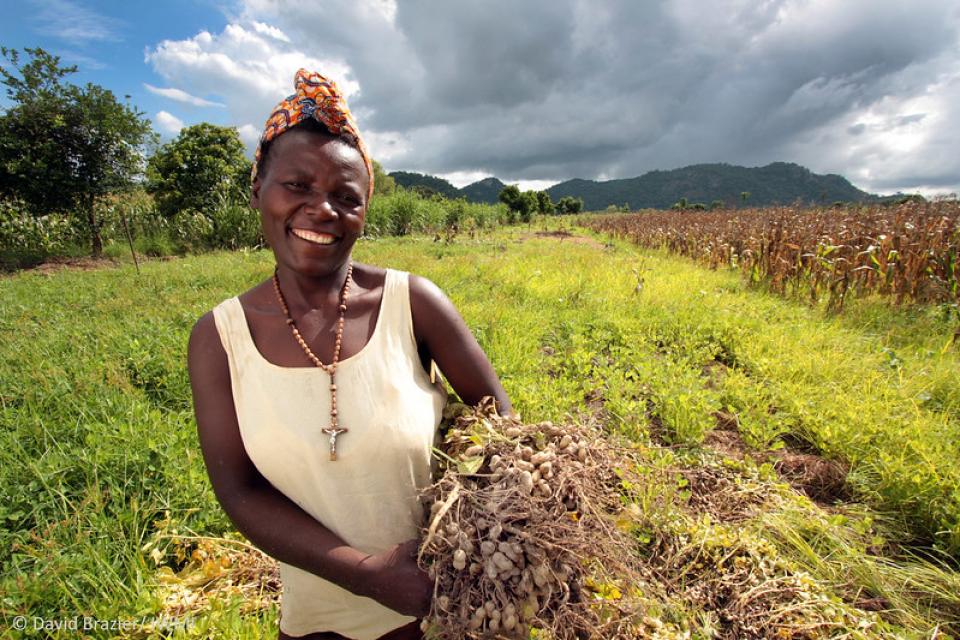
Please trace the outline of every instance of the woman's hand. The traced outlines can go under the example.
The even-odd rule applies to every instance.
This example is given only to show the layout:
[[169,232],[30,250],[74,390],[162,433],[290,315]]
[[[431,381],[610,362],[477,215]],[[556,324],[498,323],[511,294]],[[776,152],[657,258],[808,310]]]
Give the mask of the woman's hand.
[[366,586],[364,595],[401,614],[419,617],[423,617],[429,612],[434,589],[434,582],[417,564],[418,540],[411,540],[392,547],[381,553],[370,556],[362,562],[359,568],[364,573]]

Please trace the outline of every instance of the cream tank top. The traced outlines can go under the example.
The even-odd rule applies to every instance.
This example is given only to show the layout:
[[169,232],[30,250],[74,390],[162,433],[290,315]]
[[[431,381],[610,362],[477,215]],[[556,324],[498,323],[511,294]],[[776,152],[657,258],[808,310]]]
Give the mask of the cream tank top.
[[[328,425],[330,410],[329,374],[316,367],[281,367],[266,360],[254,344],[242,306],[235,296],[213,309],[216,326],[228,358],[233,397],[244,448],[259,472],[277,489],[353,547],[371,555],[418,536],[424,513],[416,495],[431,482],[431,451],[445,400],[443,393],[431,383],[419,360],[412,324],[408,273],[387,270],[379,315],[370,341],[356,354],[339,362],[336,374],[339,423],[350,430],[337,438],[337,461],[329,461],[329,437],[320,430]],[[356,640],[372,640],[414,620],[293,566],[280,563],[282,591],[280,628],[288,635],[299,636],[320,631],[332,631]]]

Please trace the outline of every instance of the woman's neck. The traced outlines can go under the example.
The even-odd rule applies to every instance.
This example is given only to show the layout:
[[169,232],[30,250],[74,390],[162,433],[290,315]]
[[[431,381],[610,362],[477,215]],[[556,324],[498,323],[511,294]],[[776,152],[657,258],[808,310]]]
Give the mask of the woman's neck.
[[291,314],[297,316],[316,309],[336,309],[340,302],[341,294],[347,274],[349,263],[345,263],[336,270],[328,275],[312,277],[303,275],[282,266],[278,266],[277,271],[281,289]]

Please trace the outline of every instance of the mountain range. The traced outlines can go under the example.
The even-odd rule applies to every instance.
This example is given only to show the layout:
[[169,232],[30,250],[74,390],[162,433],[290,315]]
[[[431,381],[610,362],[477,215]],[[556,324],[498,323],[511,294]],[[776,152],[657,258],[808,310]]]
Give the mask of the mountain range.
[[[721,163],[693,165],[671,170],[655,170],[634,178],[598,181],[575,178],[554,185],[545,190],[554,202],[567,195],[583,199],[585,210],[602,210],[611,205],[620,206],[627,204],[630,209],[654,208],[667,209],[684,197],[689,204],[700,202],[707,205],[718,200],[730,206],[745,202],[753,207],[797,202],[818,203],[875,201],[879,197],[854,187],[845,177],[835,174],[816,174],[795,163],[776,162],[762,167],[745,167]],[[399,186],[426,188],[450,198],[462,197],[473,202],[496,203],[500,192],[506,184],[492,176],[458,189],[446,180],[435,176],[401,171],[389,173]]]

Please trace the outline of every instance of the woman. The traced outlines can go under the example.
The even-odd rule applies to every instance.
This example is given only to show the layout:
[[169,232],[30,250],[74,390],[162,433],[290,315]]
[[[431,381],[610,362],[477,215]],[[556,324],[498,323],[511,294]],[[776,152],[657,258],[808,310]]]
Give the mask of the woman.
[[451,302],[427,279],[352,262],[351,251],[362,230],[373,185],[372,164],[354,121],[334,82],[300,69],[295,79],[297,93],[279,104],[267,122],[257,153],[250,197],[276,261],[275,275],[199,319],[189,341],[189,367],[201,448],[215,494],[231,520],[246,537],[281,563],[282,596],[280,638],[395,640],[421,637],[417,618],[427,614],[434,584],[416,564],[417,534],[423,515],[416,493],[430,482],[430,451],[445,399],[426,373],[434,360],[455,390],[467,404],[493,395],[504,413],[512,407],[490,363]]

